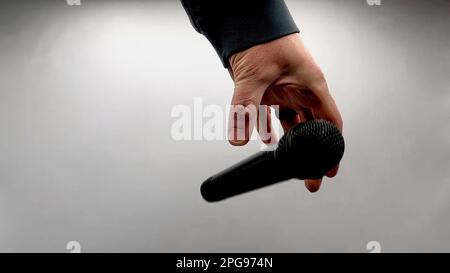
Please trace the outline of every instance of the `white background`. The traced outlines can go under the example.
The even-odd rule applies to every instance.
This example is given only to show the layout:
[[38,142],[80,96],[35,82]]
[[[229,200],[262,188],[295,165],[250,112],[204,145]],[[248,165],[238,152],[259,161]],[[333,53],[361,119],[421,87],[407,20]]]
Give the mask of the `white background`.
[[193,30],[183,9],[177,1],[84,1],[81,7],[68,7],[63,1],[2,1],[0,5],[0,251],[65,251],[67,241],[79,241],[84,251],[139,251],[216,252],[223,251],[306,252],[345,251],[364,252],[367,241],[379,240],[384,251],[450,251],[450,40],[450,3],[446,1],[383,1],[381,6],[369,6],[363,0],[341,1],[323,0],[287,1],[305,42],[325,72],[330,87],[344,118],[347,149],[338,178],[327,180],[319,194],[309,194],[300,181],[285,183],[215,205],[205,204],[199,193],[199,184],[209,176],[258,150],[260,145],[256,140],[243,148],[232,147],[225,141],[174,142],[170,136],[172,107],[178,104],[192,105],[194,96],[201,96],[205,104],[227,105],[230,101],[233,85],[210,44]]

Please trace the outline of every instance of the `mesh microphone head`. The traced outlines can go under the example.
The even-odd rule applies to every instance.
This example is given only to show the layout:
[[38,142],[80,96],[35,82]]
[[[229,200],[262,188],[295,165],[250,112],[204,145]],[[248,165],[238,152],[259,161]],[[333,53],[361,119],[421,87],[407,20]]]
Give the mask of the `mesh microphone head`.
[[329,171],[340,162],[343,156],[345,148],[344,138],[339,130],[333,123],[323,120],[314,120],[299,124],[287,133],[280,139],[278,147],[274,154],[277,160],[283,161],[286,167],[286,171],[290,172],[293,178],[304,179],[317,179],[321,178]]

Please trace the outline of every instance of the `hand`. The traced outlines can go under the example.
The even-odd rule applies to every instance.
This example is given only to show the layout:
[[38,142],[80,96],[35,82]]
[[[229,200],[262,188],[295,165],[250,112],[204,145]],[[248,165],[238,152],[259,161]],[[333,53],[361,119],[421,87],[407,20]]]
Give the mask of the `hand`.
[[[327,83],[321,70],[305,47],[298,34],[292,34],[268,43],[258,45],[230,56],[230,74],[235,84],[234,94],[231,103],[233,111],[230,115],[228,134],[231,145],[240,146],[247,144],[250,137],[259,115],[264,116],[258,109],[260,105],[279,105],[280,113],[280,120],[285,133],[297,124],[312,119],[324,119],[332,122],[342,131],[343,123],[340,113],[328,89]],[[276,136],[271,128],[270,113],[266,115],[268,129],[263,132],[257,128],[262,140],[266,143],[276,142]],[[305,180],[305,185],[310,192],[317,192],[321,185],[322,179],[316,180]],[[242,111],[237,109],[245,109],[246,122],[238,122],[234,113]],[[333,178],[338,172],[338,165],[325,175]]]

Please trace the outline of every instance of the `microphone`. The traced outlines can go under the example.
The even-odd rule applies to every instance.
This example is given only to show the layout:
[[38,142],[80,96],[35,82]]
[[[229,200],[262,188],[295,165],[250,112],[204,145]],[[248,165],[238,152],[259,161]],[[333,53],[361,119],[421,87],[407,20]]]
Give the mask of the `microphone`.
[[280,140],[276,150],[259,152],[250,157],[207,179],[201,186],[201,194],[206,201],[211,202],[216,202],[245,193],[294,178],[303,180],[306,179],[320,179],[329,171],[339,163],[343,156],[345,148],[345,143],[342,134],[334,124],[328,121],[322,120],[312,120],[297,125],[285,134]]

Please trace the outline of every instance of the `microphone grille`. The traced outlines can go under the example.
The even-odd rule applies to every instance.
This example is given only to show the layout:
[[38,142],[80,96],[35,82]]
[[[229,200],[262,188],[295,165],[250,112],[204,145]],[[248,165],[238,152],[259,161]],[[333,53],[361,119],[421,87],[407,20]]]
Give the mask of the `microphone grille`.
[[311,120],[297,125],[288,132],[281,138],[277,149],[275,153],[276,158],[282,161],[287,167],[292,176],[301,179],[317,179],[322,177],[330,170],[339,163],[343,156],[345,148],[344,138],[338,128],[331,122],[323,120]]

